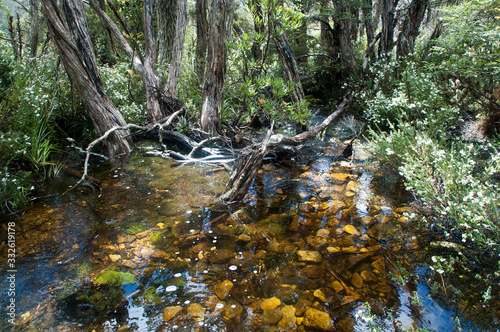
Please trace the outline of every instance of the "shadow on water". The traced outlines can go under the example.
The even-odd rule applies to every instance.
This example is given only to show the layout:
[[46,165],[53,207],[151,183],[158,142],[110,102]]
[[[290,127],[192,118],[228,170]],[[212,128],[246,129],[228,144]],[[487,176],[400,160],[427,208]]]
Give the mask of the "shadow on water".
[[[354,162],[340,161],[336,142],[320,142],[305,152],[311,162],[296,160],[294,166],[285,167],[268,164],[263,166],[242,206],[218,223],[211,223],[209,207],[223,191],[227,178],[227,171],[221,166],[179,165],[170,160],[137,155],[121,162],[94,167],[91,174],[97,182],[79,187],[69,194],[38,202],[19,219],[9,218],[16,223],[16,310],[16,326],[11,326],[4,315],[1,319],[2,330],[11,331],[281,331],[363,331],[375,323],[385,331],[398,331],[399,327],[423,327],[440,331],[455,330],[457,313],[432,299],[424,277],[418,280],[406,280],[401,268],[415,269],[424,253],[403,213],[410,211],[409,199],[398,176],[388,176],[369,169],[369,158],[358,143]],[[53,183],[49,191],[62,192],[77,179],[68,172]],[[4,308],[8,305],[6,271],[3,267],[1,304]]]

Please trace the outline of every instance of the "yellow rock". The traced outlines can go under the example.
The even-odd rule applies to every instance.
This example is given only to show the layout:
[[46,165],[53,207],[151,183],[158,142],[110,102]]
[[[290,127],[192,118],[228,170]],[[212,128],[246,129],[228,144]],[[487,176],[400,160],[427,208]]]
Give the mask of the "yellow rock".
[[261,303],[260,308],[263,310],[268,310],[275,309],[281,305],[281,301],[278,299],[274,297],[272,298],[266,299]]
[[340,282],[336,280],[336,281],[333,282],[331,286],[332,286],[337,293],[339,293],[344,290],[344,288]]
[[196,303],[191,303],[187,309],[188,314],[196,318],[202,318],[205,314],[205,309],[200,304]]
[[168,307],[164,309],[163,314],[163,321],[166,322],[170,321],[176,315],[181,311],[183,310],[183,307],[179,306],[176,306],[172,307]]
[[350,247],[343,247],[342,250],[343,253],[357,253],[358,251],[358,249],[357,248],[353,246],[348,246]]
[[296,321],[297,325],[302,325],[303,323],[304,317],[296,317]]
[[284,331],[289,331],[295,328],[297,319],[295,315],[296,310],[293,306],[289,305],[288,306],[284,306],[282,310],[283,315],[282,319],[278,322],[278,328],[279,328]]
[[372,246],[368,248],[370,250],[368,251],[375,252],[373,251],[378,251],[383,247],[380,245],[376,245]]
[[223,300],[228,296],[230,292],[233,287],[233,283],[231,281],[227,280],[224,281],[219,283],[214,287],[214,292],[219,298],[219,299]]
[[121,259],[121,256],[119,255],[111,254],[108,256],[112,262],[115,262]]
[[324,229],[321,229],[316,232],[316,236],[321,237],[328,238],[326,237],[330,236],[330,230],[328,229],[322,228]]
[[317,298],[323,302],[327,302],[326,296],[325,295],[321,289],[318,289],[314,291],[313,295]]
[[306,310],[303,323],[305,326],[325,331],[334,331],[334,327],[333,322],[328,313],[309,307]]
[[343,173],[332,173],[328,175],[333,181],[344,182],[350,179],[352,176],[351,174]]
[[346,189],[347,191],[356,192],[359,190],[359,183],[355,181],[351,181],[346,185]]
[[356,288],[362,288],[363,286],[363,280],[361,276],[357,273],[354,273],[352,277],[351,282]]
[[341,248],[337,247],[327,247],[327,251],[330,253],[336,253],[341,251]]
[[359,236],[360,234],[359,232],[354,226],[350,225],[345,225],[343,229],[343,231],[347,233],[352,235]]

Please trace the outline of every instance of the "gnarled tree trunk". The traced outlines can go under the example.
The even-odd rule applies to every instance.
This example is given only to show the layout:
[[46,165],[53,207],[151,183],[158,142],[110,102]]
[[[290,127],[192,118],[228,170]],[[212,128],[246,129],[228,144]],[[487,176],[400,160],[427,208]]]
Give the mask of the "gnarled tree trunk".
[[382,57],[388,58],[394,46],[394,37],[395,15],[394,9],[395,10],[398,4],[399,0],[378,0],[383,1],[382,8],[382,25],[381,38],[379,48],[379,56]]
[[401,31],[399,34],[397,42],[397,57],[400,58],[405,57],[414,52],[415,41],[419,33],[419,30],[421,23],[423,20],[428,7],[428,0],[413,0],[409,6],[408,13],[403,22]]
[[[109,98],[104,90],[101,78],[97,68],[94,50],[89,35],[83,4],[81,0],[42,0],[44,13],[50,33],[60,55],[70,80],[78,93],[88,113],[94,124],[97,134],[101,136],[110,129],[116,126],[124,126],[126,123]],[[108,156],[114,156],[120,153],[126,153],[130,151],[130,147],[127,137],[129,131],[115,131],[108,139],[105,144]]]
[[204,79],[202,98],[203,102],[201,116],[201,126],[202,130],[208,132],[211,136],[215,136],[221,128],[221,118],[222,96],[226,70],[227,51],[226,42],[230,36],[232,28],[234,9],[234,0],[213,0],[210,15],[210,22],[208,43],[207,66]]

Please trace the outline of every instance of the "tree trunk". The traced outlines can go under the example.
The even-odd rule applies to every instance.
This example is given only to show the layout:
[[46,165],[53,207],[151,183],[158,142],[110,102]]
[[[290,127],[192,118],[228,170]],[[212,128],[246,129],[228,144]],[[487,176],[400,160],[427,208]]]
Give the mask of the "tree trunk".
[[[264,18],[262,10],[262,5],[261,0],[251,0],[247,3],[252,14],[254,26],[254,29],[257,34],[263,35],[265,32]],[[260,44],[256,39],[252,46],[252,56],[256,62],[261,62],[263,57],[263,52]]]
[[166,93],[171,97],[175,98],[177,93],[177,88],[178,80],[180,75],[182,60],[185,36],[186,31],[187,19],[187,0],[177,0],[176,16],[175,37],[173,44],[172,49],[170,60],[170,69],[167,80],[165,88]]
[[[286,75],[289,80],[294,83],[293,92],[293,98],[294,102],[301,102],[305,100],[305,96],[301,82],[300,75],[297,64],[296,59],[283,27],[279,20],[275,20],[269,23],[273,25],[271,27],[271,31],[273,31],[273,39],[281,62],[285,70]],[[276,32],[281,32],[277,35]]]
[[229,38],[231,34],[234,10],[234,0],[213,0],[211,8],[209,33],[208,40],[207,66],[204,79],[202,98],[203,102],[201,114],[201,127],[203,131],[207,132],[212,136],[216,136],[221,127],[221,118],[222,96],[226,70],[227,51],[226,42]]
[[364,0],[362,7],[363,20],[366,33],[367,45],[366,54],[369,58],[372,63],[376,60],[376,55],[372,46],[371,48],[368,47],[372,42],[374,38],[374,31],[372,15],[372,0]]
[[127,55],[130,59],[135,70],[142,76],[143,84],[145,90],[148,116],[149,122],[157,122],[165,118],[177,108],[180,102],[166,95],[159,76],[155,72],[155,67],[157,59],[157,43],[153,23],[153,17],[152,13],[154,4],[154,0],[144,0],[143,5],[143,27],[145,42],[145,54],[143,58],[131,47],[121,32],[118,27],[100,7],[96,0],[88,0],[92,7],[96,12],[105,26],[110,29],[114,35],[119,46]]
[[[50,33],[60,55],[70,80],[78,93],[88,113],[94,124],[98,136],[102,136],[107,131],[116,126],[122,126],[126,124],[122,117],[108,97],[104,90],[101,78],[98,71],[94,52],[89,35],[83,4],[81,0],[63,0],[59,2],[55,0],[42,0],[44,13]],[[114,156],[120,153],[127,153],[131,150],[127,137],[129,131],[115,131],[105,143],[108,156]]]
[[296,55],[297,61],[301,63],[307,63],[308,61],[308,57],[306,56],[309,52],[307,42],[308,31],[307,30],[307,22],[303,22],[299,27],[297,36],[294,37],[296,45],[296,51],[297,49]]
[[383,1],[382,8],[382,31],[380,43],[379,48],[379,57],[389,58],[394,45],[394,36],[395,16],[394,11],[398,4],[399,0],[378,0]]
[[340,53],[343,61],[347,63],[349,70],[353,76],[357,76],[358,72],[358,66],[353,47],[350,39],[352,21],[351,14],[345,0],[339,0],[334,2],[335,4],[336,13],[333,37],[336,41],[336,43],[340,48]]
[[171,59],[172,49],[176,36],[176,28],[178,17],[179,2],[185,1],[183,0],[157,0],[156,11],[158,35],[158,41],[160,61],[164,61],[169,62]]
[[34,58],[37,54],[37,50],[39,41],[39,34],[40,26],[39,22],[40,22],[39,10],[40,0],[30,0],[30,57]]
[[407,56],[412,53],[413,53],[414,49],[415,41],[419,33],[419,30],[421,23],[423,20],[428,7],[428,0],[413,0],[410,5],[407,16],[404,20],[402,25],[402,29],[398,36],[397,45],[397,57],[402,58]]
[[204,79],[207,48],[208,29],[207,10],[207,0],[196,0],[196,29],[197,37],[194,70],[201,87]]
[[422,57],[422,61],[426,60],[433,45],[435,40],[440,37],[443,32],[444,29],[442,20],[439,20],[435,27],[425,48]]
[[333,59],[337,59],[339,55],[337,51],[339,49],[339,45],[336,45],[336,41],[334,37],[334,31],[330,24],[329,19],[330,18],[328,14],[326,14],[326,8],[329,2],[328,0],[323,0],[321,4],[320,11],[320,19],[319,17],[320,25],[320,40],[322,44],[325,48],[328,55]]

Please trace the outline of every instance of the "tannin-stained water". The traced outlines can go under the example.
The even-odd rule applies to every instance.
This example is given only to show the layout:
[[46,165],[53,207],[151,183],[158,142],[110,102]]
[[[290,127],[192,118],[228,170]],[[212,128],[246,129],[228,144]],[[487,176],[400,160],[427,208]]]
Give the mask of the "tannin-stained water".
[[[453,331],[457,314],[427,297],[429,290],[423,283],[400,283],[404,278],[400,266],[410,266],[414,258],[425,254],[404,214],[410,210],[409,198],[397,177],[386,177],[369,169],[369,158],[358,145],[353,162],[338,160],[339,150],[336,143],[319,142],[291,167],[267,163],[263,166],[243,204],[227,208],[228,216],[215,221],[212,205],[224,189],[228,174],[221,165],[180,165],[175,161],[138,154],[126,160],[96,167],[92,171],[93,179],[66,195],[41,200],[22,216],[10,217],[9,221],[16,223],[16,326],[10,325],[5,315],[0,318],[5,331],[300,331],[366,331],[374,323],[386,331],[413,326],[445,331]],[[61,193],[78,180],[67,173],[52,184],[48,192]],[[7,269],[3,267],[2,292],[8,288]],[[414,304],[415,294],[424,299],[422,305]],[[2,300],[2,308],[8,305],[6,295]]]

